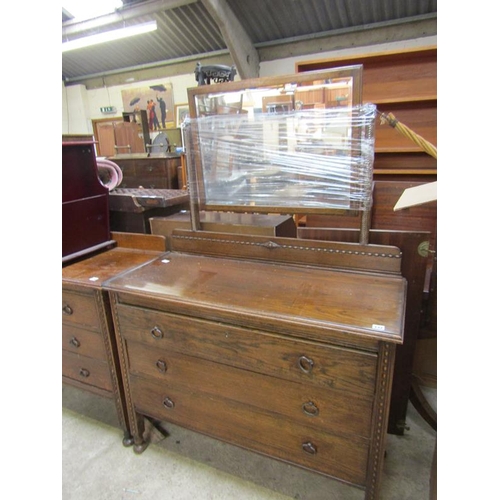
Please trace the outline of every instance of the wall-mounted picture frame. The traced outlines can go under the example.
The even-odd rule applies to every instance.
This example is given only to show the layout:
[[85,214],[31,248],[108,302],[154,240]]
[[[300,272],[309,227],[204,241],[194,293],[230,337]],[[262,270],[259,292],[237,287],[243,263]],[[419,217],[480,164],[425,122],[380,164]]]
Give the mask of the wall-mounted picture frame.
[[175,107],[176,127],[180,129],[181,125],[186,117],[189,116],[189,107],[188,103],[184,103],[184,104],[175,105]]
[[158,84],[147,87],[128,88],[121,91],[123,103],[124,111],[130,113],[146,109],[148,122],[150,131],[162,130],[175,127],[175,112],[172,83]]

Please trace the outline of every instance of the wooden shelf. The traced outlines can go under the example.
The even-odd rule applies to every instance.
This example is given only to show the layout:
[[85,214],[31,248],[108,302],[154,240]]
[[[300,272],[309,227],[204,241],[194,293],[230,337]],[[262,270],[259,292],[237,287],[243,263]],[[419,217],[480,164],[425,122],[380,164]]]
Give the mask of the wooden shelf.
[[426,102],[430,102],[437,101],[437,96],[419,95],[421,96],[414,96],[410,98],[408,97],[394,97],[382,98],[375,101],[364,98],[362,103],[372,103],[377,105],[380,104],[396,104],[403,103]]
[[[437,46],[430,46],[400,51],[389,51],[352,57],[343,57],[332,60],[309,61],[296,64],[298,72],[340,67],[358,64],[363,64],[363,103],[374,103],[380,112],[391,113],[402,123],[433,145],[437,147]],[[375,160],[374,171],[378,173],[387,172],[392,174],[397,172],[401,175],[418,175],[421,170],[428,174],[437,172],[437,162],[433,158],[431,163],[427,162],[424,168],[414,166],[420,161],[417,156],[428,157],[427,153],[412,141],[389,125],[377,120],[375,136]],[[387,155],[382,160],[380,154]],[[382,162],[382,168],[378,165]]]

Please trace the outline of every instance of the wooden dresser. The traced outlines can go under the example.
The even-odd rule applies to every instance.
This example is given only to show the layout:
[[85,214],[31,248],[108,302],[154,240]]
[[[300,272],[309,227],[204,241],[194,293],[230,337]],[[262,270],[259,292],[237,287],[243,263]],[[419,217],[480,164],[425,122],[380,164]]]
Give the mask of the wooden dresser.
[[181,155],[174,153],[159,153],[155,154],[137,153],[130,154],[119,154],[108,158],[119,165],[123,173],[123,179],[119,187],[122,188],[137,188],[141,187],[149,189],[177,189],[182,188],[182,182],[179,182],[179,171],[181,167]]
[[365,499],[377,498],[383,458],[396,343],[402,343],[406,289],[406,280],[400,276],[401,253],[397,247],[302,240],[287,238],[177,230],[172,234],[172,251],[103,283],[110,296],[127,407],[136,454],[144,451],[144,416],[169,422],[325,475],[365,490]]
[[138,266],[152,260],[165,250],[165,241],[161,236],[129,235],[111,233],[116,246],[88,256],[62,267],[62,382],[114,400],[119,423],[124,432],[124,445],[131,445],[129,421],[124,406],[124,398],[108,295],[102,287],[104,281],[130,268]]

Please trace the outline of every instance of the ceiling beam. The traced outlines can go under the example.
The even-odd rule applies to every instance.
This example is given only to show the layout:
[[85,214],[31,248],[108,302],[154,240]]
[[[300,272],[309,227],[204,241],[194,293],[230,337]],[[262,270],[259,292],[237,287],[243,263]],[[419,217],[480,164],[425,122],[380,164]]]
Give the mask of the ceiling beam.
[[219,28],[226,44],[235,63],[238,74],[241,79],[255,78],[259,76],[259,72],[260,62],[259,55],[249,36],[229,6],[226,0],[201,0],[201,2],[215,21]]
[[429,37],[437,35],[437,15],[412,17],[406,20],[392,21],[342,29],[273,41],[272,42],[256,44],[256,48],[259,52],[260,61],[269,61],[291,57],[304,56],[359,47],[377,45],[381,44]]
[[126,6],[115,10],[115,12],[84,21],[78,21],[72,20],[64,22],[62,28],[62,36],[73,35],[90,30],[98,28],[138,17],[150,15],[160,11],[164,11],[196,2],[198,0],[150,0],[136,5]]

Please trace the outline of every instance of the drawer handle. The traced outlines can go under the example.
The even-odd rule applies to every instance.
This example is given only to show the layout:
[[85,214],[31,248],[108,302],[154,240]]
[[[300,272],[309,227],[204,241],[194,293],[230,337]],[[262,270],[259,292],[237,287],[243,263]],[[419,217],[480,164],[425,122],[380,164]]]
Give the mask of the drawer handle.
[[302,405],[302,409],[305,414],[309,416],[313,416],[314,417],[319,415],[319,409],[315,404],[314,402],[310,401]]
[[163,402],[164,407],[168,409],[172,409],[175,407],[175,403],[168,397],[166,397]]
[[313,360],[304,355],[299,357],[298,364],[301,371],[305,373],[309,373],[311,372],[314,365],[314,364]]
[[86,368],[81,368],[79,373],[81,377],[88,378],[90,374],[89,370],[85,369]]
[[317,453],[317,449],[315,445],[314,444],[310,442],[307,442],[302,444],[302,449],[307,453],[313,455]]
[[68,305],[66,304],[62,309],[63,313],[67,315],[72,315],[73,313],[73,312],[72,308]]
[[79,348],[81,344],[79,340],[75,337],[72,337],[70,341],[69,340],[69,344],[75,347],[75,348]]
[[158,370],[162,373],[166,373],[167,369],[167,365],[165,361],[159,359],[156,363],[156,366]]
[[163,338],[163,333],[161,329],[158,327],[156,326],[152,328],[150,332],[153,337],[158,340]]

